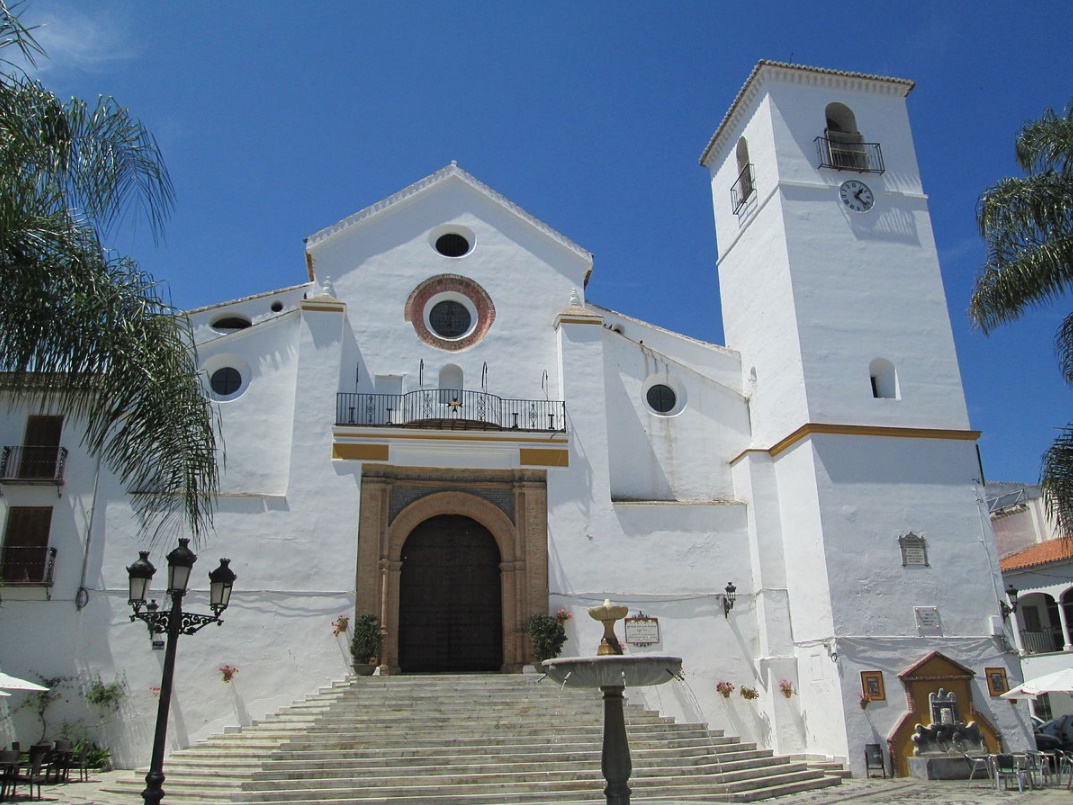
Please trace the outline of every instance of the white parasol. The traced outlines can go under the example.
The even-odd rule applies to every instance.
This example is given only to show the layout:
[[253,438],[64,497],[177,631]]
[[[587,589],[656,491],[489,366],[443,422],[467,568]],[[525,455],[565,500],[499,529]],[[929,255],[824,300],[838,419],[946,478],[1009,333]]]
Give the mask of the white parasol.
[[47,687],[4,673],[0,671],[0,690],[14,690],[45,691],[49,689]]
[[1047,693],[1063,692],[1073,694],[1073,668],[1061,670],[1027,680],[1003,694],[1000,698],[1009,699],[1034,699],[1038,696]]

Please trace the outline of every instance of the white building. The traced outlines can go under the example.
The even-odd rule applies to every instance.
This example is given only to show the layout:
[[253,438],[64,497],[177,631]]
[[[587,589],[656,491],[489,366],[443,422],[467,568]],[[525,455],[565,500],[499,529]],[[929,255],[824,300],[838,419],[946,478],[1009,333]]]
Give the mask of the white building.
[[[840,757],[862,774],[864,745],[888,742],[903,769],[914,724],[931,722],[927,695],[941,688],[958,694],[962,720],[979,722],[991,748],[1027,745],[1026,712],[994,698],[986,680],[1017,675],[1017,655],[1007,650],[997,601],[1002,590],[931,228],[907,117],[908,81],[761,61],[702,153],[712,181],[723,321],[730,348],[701,343],[586,300],[591,254],[453,164],[307,238],[308,282],[191,312],[201,363],[223,422],[227,460],[214,537],[194,575],[202,579],[224,553],[239,576],[225,626],[181,641],[170,737],[175,747],[261,716],[349,672],[345,644],[330,628],[337,616],[374,612],[383,624],[382,672],[521,671],[531,660],[524,625],[531,614],[571,610],[565,654],[593,653],[601,629],[584,610],[607,597],[659,622],[659,643],[627,649],[683,655],[688,684],[636,690],[650,705],[786,752]],[[161,663],[141,624],[128,623],[125,568],[144,546],[122,488],[79,449],[77,423],[62,429],[23,410],[2,420],[3,444],[19,446],[47,437],[68,450],[62,485],[20,485],[17,461],[3,472],[7,522],[0,644],[5,672],[127,680],[123,715],[103,727],[120,764],[145,763]],[[11,525],[52,511],[43,531]],[[224,663],[240,669],[232,685],[220,683]],[[54,720],[83,714],[76,697]],[[35,546],[16,570],[14,545]],[[12,731],[31,729],[23,712],[7,723]],[[720,680],[738,688],[728,699],[716,693]],[[732,610],[723,596],[728,581],[737,587]]]
[[[1016,592],[1014,607],[1003,610],[1009,620],[1015,646],[1022,658],[1022,673],[1025,680],[1073,667],[1073,542],[1060,537],[1043,501],[1040,486],[1010,483],[987,483],[988,501],[1004,582]],[[1073,696],[1043,694],[1031,703],[1032,713],[1045,719],[1073,713]]]

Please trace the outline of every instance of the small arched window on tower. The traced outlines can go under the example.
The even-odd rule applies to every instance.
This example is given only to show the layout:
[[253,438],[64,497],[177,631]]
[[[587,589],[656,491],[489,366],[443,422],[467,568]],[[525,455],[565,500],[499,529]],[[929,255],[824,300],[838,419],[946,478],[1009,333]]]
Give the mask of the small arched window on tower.
[[858,129],[856,119],[852,110],[844,104],[835,102],[827,105],[825,112],[825,123],[824,136],[817,138],[820,166],[844,170],[882,173],[884,169],[879,143],[866,143],[862,134]]
[[753,167],[749,159],[748,143],[743,136],[738,142],[736,149],[737,177],[735,182],[731,189],[733,213],[738,214],[749,201],[754,194],[755,188],[754,184]]
[[870,377],[872,396],[875,398],[900,399],[897,375],[894,365],[888,360],[881,358],[875,358],[870,365]]

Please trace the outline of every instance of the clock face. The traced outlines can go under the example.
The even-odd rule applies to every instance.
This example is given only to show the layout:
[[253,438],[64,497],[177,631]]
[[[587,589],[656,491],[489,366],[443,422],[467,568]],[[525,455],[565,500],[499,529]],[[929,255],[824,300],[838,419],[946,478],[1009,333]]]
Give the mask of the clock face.
[[867,185],[857,180],[847,180],[840,185],[839,195],[843,203],[851,210],[858,212],[867,212],[873,207],[875,199],[873,193]]

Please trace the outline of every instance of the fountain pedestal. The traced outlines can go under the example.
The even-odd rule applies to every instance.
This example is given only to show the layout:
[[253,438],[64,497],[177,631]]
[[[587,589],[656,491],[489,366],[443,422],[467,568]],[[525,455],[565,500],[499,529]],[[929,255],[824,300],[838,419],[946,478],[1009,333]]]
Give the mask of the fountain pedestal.
[[544,661],[543,667],[550,678],[568,687],[599,688],[603,694],[604,710],[604,725],[601,766],[606,783],[604,792],[607,805],[629,805],[631,790],[628,785],[632,764],[626,731],[623,707],[623,693],[626,686],[643,686],[663,684],[681,676],[682,658],[657,655],[606,655],[593,657],[561,658]]
[[623,708],[623,693],[626,686],[645,686],[661,684],[681,677],[682,658],[657,655],[623,656],[621,646],[614,633],[614,623],[628,614],[628,607],[614,605],[605,600],[604,605],[588,608],[589,616],[603,624],[604,632],[596,657],[560,658],[545,660],[543,666],[548,676],[563,685],[573,687],[600,688],[604,703],[604,725],[601,768],[607,784],[604,790],[607,805],[629,805],[631,792],[628,783],[632,768]]

